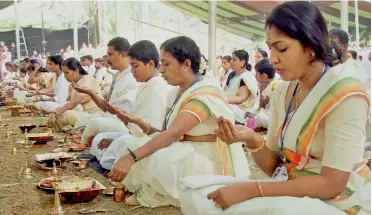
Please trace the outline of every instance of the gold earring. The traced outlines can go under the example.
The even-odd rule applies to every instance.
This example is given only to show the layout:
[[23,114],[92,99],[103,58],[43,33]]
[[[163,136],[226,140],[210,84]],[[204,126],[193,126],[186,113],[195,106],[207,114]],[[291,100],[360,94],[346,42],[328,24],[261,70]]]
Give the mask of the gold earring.
[[184,73],[185,72],[188,70],[184,69]]
[[311,56],[314,57],[315,57],[315,52],[311,52]]

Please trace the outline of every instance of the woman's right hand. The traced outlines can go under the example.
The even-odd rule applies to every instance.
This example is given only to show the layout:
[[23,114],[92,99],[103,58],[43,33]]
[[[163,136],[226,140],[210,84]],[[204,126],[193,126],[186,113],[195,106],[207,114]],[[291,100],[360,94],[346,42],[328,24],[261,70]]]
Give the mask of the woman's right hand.
[[217,117],[218,129],[215,130],[216,135],[223,141],[228,144],[230,144],[238,142],[248,142],[254,140],[257,134],[251,129],[247,127],[240,125],[235,125],[234,127],[230,121],[223,118],[224,117],[220,117],[218,119]]

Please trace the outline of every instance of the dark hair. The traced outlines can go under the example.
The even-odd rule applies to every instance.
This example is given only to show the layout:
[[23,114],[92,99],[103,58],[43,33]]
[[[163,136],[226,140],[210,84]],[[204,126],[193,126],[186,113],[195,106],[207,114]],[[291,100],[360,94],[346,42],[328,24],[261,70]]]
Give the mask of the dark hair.
[[31,64],[27,69],[29,69],[32,64],[33,67],[33,71],[35,68],[35,66],[33,65],[38,64],[40,65],[40,67],[38,71],[39,72],[45,73],[48,72],[42,65],[42,63],[34,59],[32,59],[29,61]]
[[258,62],[255,66],[256,73],[257,72],[261,74],[259,75],[265,74],[267,75],[269,79],[273,79],[275,76],[275,70],[272,64],[270,64],[269,60],[266,58]]
[[16,63],[12,62],[8,62],[4,64],[6,65],[4,66],[9,67],[14,67],[18,68],[18,65]]
[[349,39],[348,35],[344,30],[335,28],[335,29],[330,30],[329,33],[329,37],[333,37],[338,38],[341,44],[347,44],[349,43]]
[[188,37],[184,36],[180,36],[169,39],[162,44],[160,48],[164,51],[169,53],[178,60],[179,63],[184,63],[188,58],[191,62],[191,67],[194,73],[198,74],[200,66],[201,59],[201,55],[199,47],[196,44],[193,40]]
[[60,68],[62,68],[62,64],[64,60],[62,56],[58,55],[52,55],[54,56],[49,56],[47,59],[55,64],[58,64]]
[[6,64],[5,62],[5,67],[11,67],[12,65],[12,63],[11,62],[7,62]]
[[20,62],[23,63],[30,63],[30,58],[25,58]]
[[350,50],[347,52],[351,54],[353,59],[356,60],[357,58],[357,52],[353,50]]
[[11,65],[13,67],[19,68],[20,67],[16,64],[18,63],[12,62]]
[[299,41],[304,47],[311,47],[315,53],[315,59],[320,60],[326,63],[329,63],[331,59],[330,53],[328,53],[329,47],[329,40],[327,26],[325,20],[317,7],[311,3],[303,1],[293,1],[289,2],[286,2],[276,7],[271,13],[267,19],[265,24],[265,28],[275,26],[280,31],[292,38]]
[[35,68],[34,65],[30,65],[27,67],[27,71],[32,72],[36,69]]
[[231,62],[232,59],[230,55],[225,55],[227,56],[223,56],[222,59],[226,60],[227,62]]
[[82,67],[80,63],[76,58],[72,57],[67,59],[62,63],[62,66],[66,66],[68,69],[73,70],[79,70],[79,74],[82,75],[88,75],[87,71],[85,71]]
[[102,63],[103,62],[103,58],[98,58],[94,59],[95,62]]
[[263,58],[268,58],[268,53],[265,51],[261,49],[258,49],[256,52],[261,54]]
[[25,69],[21,68],[20,71],[20,73],[27,73],[27,69]]
[[37,61],[38,60],[32,59],[29,61],[32,65],[37,64],[41,64]]
[[128,56],[132,58],[142,62],[146,65],[150,60],[154,60],[155,68],[157,68],[159,64],[159,53],[155,45],[155,44],[150,41],[146,40],[142,40],[135,43],[128,49]]
[[122,37],[117,37],[115,38],[114,38],[108,42],[107,46],[113,46],[114,50],[120,53],[124,53],[123,52],[127,53],[131,45],[130,44],[127,39],[126,39]]
[[243,50],[235,50],[232,54],[236,57],[241,61],[243,60],[245,61],[244,66],[248,71],[251,71],[252,67],[252,65],[248,62],[249,58],[249,55],[247,51]]
[[[208,64],[208,59],[204,56],[206,55],[201,54],[201,58],[205,61],[206,64]],[[206,75],[207,71],[206,67],[202,72],[201,74],[202,76]],[[200,66],[199,67],[200,69]]]
[[93,62],[93,57],[90,55],[84,55],[86,56],[82,56],[80,59],[81,61],[88,60],[91,62]]

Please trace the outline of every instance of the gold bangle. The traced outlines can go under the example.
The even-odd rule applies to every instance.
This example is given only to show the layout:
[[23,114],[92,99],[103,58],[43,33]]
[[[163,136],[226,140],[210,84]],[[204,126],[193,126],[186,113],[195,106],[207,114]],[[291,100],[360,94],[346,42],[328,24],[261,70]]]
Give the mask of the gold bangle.
[[151,128],[151,127],[150,123],[146,123],[148,124],[148,127],[145,133],[146,135],[150,132]]
[[261,186],[259,182],[257,180],[256,182],[257,184],[259,189],[262,196],[263,198],[264,196],[264,194]]
[[263,149],[266,144],[266,142],[263,138],[262,141],[262,143],[258,148],[254,149],[249,149],[245,144],[245,147],[248,152],[255,153]]

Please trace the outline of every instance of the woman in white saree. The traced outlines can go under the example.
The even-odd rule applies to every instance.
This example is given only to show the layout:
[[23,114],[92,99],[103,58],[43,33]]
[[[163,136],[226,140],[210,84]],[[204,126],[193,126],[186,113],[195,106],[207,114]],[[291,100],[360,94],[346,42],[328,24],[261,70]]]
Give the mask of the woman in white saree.
[[227,95],[228,101],[231,107],[234,112],[235,121],[240,124],[245,124],[245,114],[251,110],[254,110],[258,108],[258,83],[255,77],[251,71],[251,65],[248,63],[249,57],[248,53],[244,50],[237,50],[232,53],[232,58],[231,65],[233,70],[227,78],[226,85],[224,89]]
[[70,84],[66,79],[62,71],[62,67],[63,59],[59,54],[54,56],[49,56],[47,59],[47,64],[46,69],[54,74],[53,83],[52,85],[53,89],[52,91],[41,90],[32,92],[33,95],[37,96],[35,106],[39,109],[49,111],[53,111],[62,106],[66,101],[68,94],[68,88]]
[[[120,150],[118,158],[108,176],[111,180],[123,183],[128,190],[134,194],[125,203],[132,205],[138,204],[148,207],[156,207],[170,205],[179,206],[180,178],[192,175],[203,175],[207,174],[248,176],[248,165],[240,143],[228,146],[217,138],[214,131],[217,127],[216,117],[222,116],[233,121],[233,114],[228,105],[224,93],[217,80],[200,77],[199,69],[201,55],[198,47],[193,40],[185,36],[181,36],[167,40],[162,44],[160,54],[161,65],[159,70],[164,78],[170,85],[179,87],[176,97],[165,118],[162,131],[150,127],[150,136],[134,139],[126,142],[124,147]],[[239,168],[243,169],[242,173]]]
[[[207,181],[201,176],[183,179],[188,188],[181,195],[182,212],[186,215],[239,215],[252,214],[259,215],[274,214],[278,215],[317,214],[330,214],[334,215],[345,214],[371,214],[371,204],[370,171],[363,160],[365,126],[370,103],[368,96],[356,74],[356,67],[347,62],[332,68],[327,65],[329,61],[328,48],[329,44],[327,26],[319,10],[313,3],[303,2],[286,2],[275,8],[266,21],[266,33],[267,43],[271,51],[270,61],[284,80],[277,87],[273,97],[271,112],[271,122],[268,132],[267,144],[250,128],[235,126],[227,120],[220,118],[220,126],[217,135],[227,142],[246,141],[247,151],[251,152],[255,162],[273,181],[254,181],[229,179],[211,178]],[[203,188],[199,185],[204,181]]]
[[[97,114],[102,113],[90,96],[78,92],[73,88],[78,86],[91,89],[97,96],[101,98],[103,97],[100,90],[100,87],[93,76],[88,75],[86,71],[82,67],[79,62],[76,58],[68,58],[63,62],[62,66],[65,78],[70,82],[68,94],[65,104],[59,108],[58,108],[53,111],[43,111],[49,114],[48,123],[50,127],[54,127],[58,124],[61,130],[65,130],[64,131],[72,129],[76,123],[78,116],[82,113]],[[81,104],[82,111],[77,109]]]

